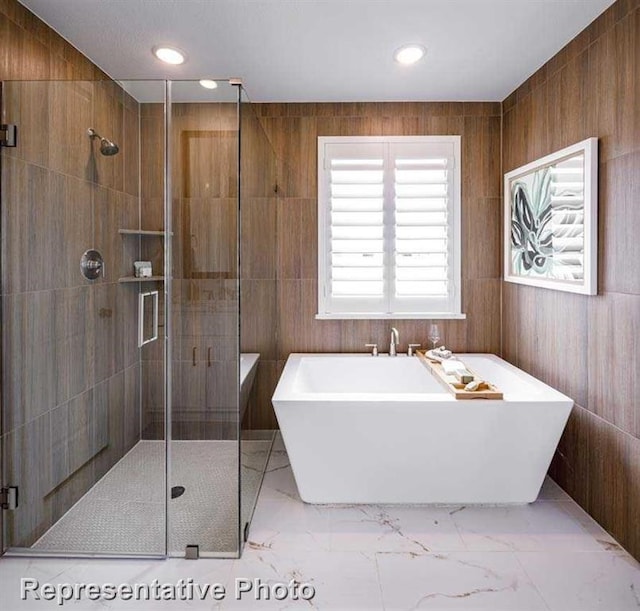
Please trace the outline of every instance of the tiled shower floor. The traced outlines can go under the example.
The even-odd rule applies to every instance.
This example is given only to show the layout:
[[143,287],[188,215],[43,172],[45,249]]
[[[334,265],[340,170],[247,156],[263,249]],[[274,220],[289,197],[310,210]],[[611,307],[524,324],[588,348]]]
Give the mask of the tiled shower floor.
[[[139,609],[196,610],[231,609],[329,609],[334,611],[436,609],[528,611],[637,611],[640,607],[640,565],[566,495],[553,481],[547,478],[538,501],[530,505],[505,507],[355,506],[310,506],[301,502],[282,441],[277,439],[269,462],[243,556],[238,560],[168,560],[164,561],[27,559],[11,558],[0,560],[0,588],[10,610],[60,608],[53,602],[19,600],[20,577],[31,576],[50,583],[150,583],[155,579],[166,584],[190,577],[198,584],[223,583],[229,593],[222,603],[206,600],[158,602],[148,601],[82,601],[71,608],[112,610]],[[233,593],[235,580],[240,577],[268,582],[310,581],[317,590],[313,601],[256,602],[250,595],[236,601]]]
[[[42,551],[135,554],[163,554],[165,547],[165,444],[161,441],[140,441],[69,511],[34,544],[34,548]],[[169,549],[182,552],[187,544],[198,544],[201,550],[233,554],[237,548],[238,532],[238,488],[237,484],[238,464],[237,441],[172,441],[171,446],[172,484],[186,487],[183,495],[170,501],[170,526]],[[242,506],[245,514],[243,522],[249,520],[270,446],[270,441],[252,441],[242,441]]]

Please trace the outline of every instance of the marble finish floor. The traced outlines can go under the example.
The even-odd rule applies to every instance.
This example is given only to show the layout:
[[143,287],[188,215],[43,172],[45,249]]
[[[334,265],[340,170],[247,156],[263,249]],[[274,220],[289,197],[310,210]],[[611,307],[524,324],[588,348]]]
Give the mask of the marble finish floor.
[[[20,577],[31,577],[51,583],[150,583],[154,578],[165,584],[192,577],[196,583],[219,583],[227,585],[228,596],[222,601],[110,601],[65,603],[72,609],[263,609],[399,610],[422,609],[588,611],[623,611],[640,609],[640,565],[566,495],[551,479],[546,480],[538,502],[525,506],[500,507],[358,506],[312,506],[301,503],[282,442],[276,439],[243,556],[237,560],[166,561],[25,559],[9,558],[0,560],[0,590],[7,610],[59,608],[55,602],[19,600]],[[266,583],[298,581],[311,583],[317,591],[313,601],[257,601],[246,595],[238,602],[232,592],[236,578],[259,579]]]

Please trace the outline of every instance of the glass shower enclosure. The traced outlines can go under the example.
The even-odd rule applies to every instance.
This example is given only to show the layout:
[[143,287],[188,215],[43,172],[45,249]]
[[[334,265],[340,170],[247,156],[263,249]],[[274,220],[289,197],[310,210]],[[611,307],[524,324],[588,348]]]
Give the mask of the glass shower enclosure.
[[1,473],[8,506],[2,511],[2,550],[12,554],[62,555],[236,557],[241,553],[272,441],[272,432],[251,430],[251,410],[260,408],[254,387],[260,381],[260,354],[271,351],[275,335],[255,330],[276,328],[264,300],[275,299],[275,275],[251,263],[275,257],[275,239],[256,244],[251,231],[275,215],[276,159],[240,83],[221,79],[214,90],[189,81],[17,81],[1,83],[0,124],[15,125],[16,145],[0,148],[2,332],[2,388]]

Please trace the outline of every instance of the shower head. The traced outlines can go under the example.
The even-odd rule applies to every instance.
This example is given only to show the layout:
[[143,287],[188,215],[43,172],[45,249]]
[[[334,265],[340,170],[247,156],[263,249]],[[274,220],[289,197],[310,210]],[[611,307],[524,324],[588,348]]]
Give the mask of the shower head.
[[89,128],[87,133],[92,140],[97,138],[100,139],[100,151],[102,155],[107,156],[112,156],[118,153],[119,149],[118,145],[111,141],[105,138],[100,136],[93,128]]

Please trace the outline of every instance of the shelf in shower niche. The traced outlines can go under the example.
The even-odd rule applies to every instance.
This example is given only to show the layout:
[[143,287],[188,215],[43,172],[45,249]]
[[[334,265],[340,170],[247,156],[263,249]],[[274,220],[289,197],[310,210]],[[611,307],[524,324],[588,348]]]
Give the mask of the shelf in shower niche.
[[166,232],[161,230],[149,230],[127,229],[119,229],[119,234],[124,235],[152,236],[164,236]]
[[[458,400],[483,399],[503,400],[503,393],[494,385],[488,382],[482,382],[480,388],[475,391],[466,391],[461,383],[451,382],[449,376],[447,376],[440,362],[435,362],[427,357],[426,351],[418,350],[415,353],[422,363],[441,384]],[[465,365],[465,368],[474,376],[474,380],[482,381],[482,377]]]
[[133,277],[125,277],[119,278],[118,282],[121,283],[149,282],[160,282],[165,280],[164,276],[157,276],[145,277],[141,278],[132,276]]

